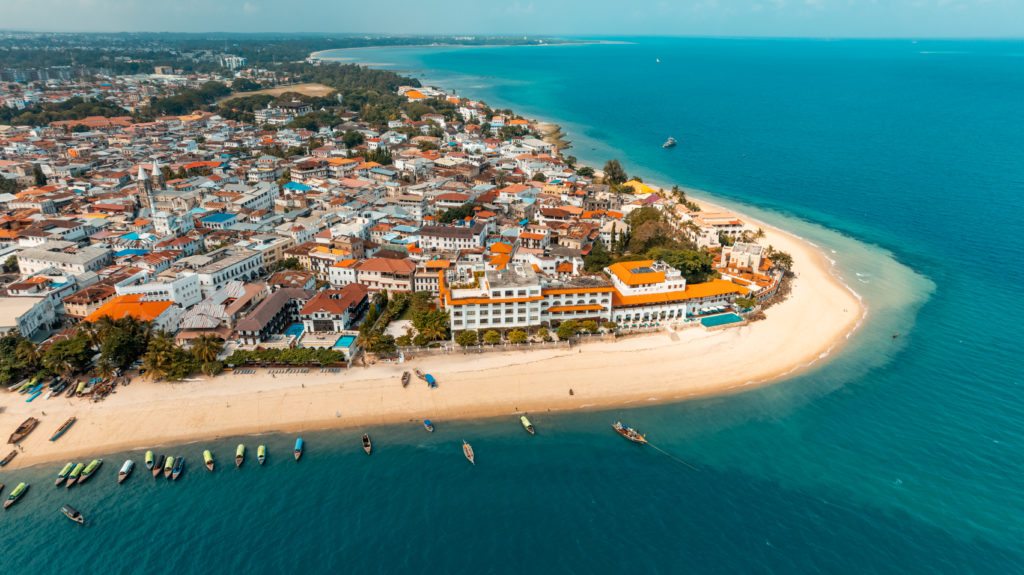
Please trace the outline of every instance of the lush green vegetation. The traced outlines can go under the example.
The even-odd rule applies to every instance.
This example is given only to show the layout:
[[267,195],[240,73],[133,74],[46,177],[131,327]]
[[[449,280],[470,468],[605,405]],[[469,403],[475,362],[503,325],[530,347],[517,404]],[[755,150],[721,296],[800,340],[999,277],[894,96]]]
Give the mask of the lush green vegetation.
[[345,362],[345,352],[328,349],[293,348],[289,349],[235,350],[227,359],[228,364],[239,366],[249,362],[256,363],[273,363],[295,365],[311,365],[318,364],[322,366],[328,366]]
[[78,120],[90,116],[102,116],[107,117],[126,116],[130,115],[128,111],[118,105],[101,100],[95,101],[87,101],[79,97],[75,97],[65,101],[56,103],[33,104],[22,110],[0,106],[0,124],[38,126],[43,126],[55,121]]
[[471,202],[467,202],[459,206],[445,210],[438,215],[438,222],[444,224],[450,223],[454,221],[461,220],[470,217],[474,214],[474,209],[479,205]]
[[155,100],[140,114],[141,118],[146,119],[171,115],[185,115],[194,111],[208,109],[210,104],[230,94],[232,89],[220,82],[211,81],[205,83],[197,89],[188,89],[167,97]]

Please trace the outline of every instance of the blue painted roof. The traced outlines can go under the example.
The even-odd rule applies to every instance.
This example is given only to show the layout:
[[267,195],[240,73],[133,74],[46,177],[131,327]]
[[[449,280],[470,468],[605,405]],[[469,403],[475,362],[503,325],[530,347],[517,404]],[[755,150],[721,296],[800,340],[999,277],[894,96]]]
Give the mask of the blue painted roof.
[[414,233],[418,231],[418,228],[412,226],[404,225],[398,225],[393,228],[395,232],[406,233]]
[[288,182],[283,186],[285,189],[301,191],[307,191],[311,189],[311,187],[300,183],[294,182]]
[[144,249],[126,249],[114,253],[113,256],[115,258],[132,255],[144,255],[150,252],[150,250]]
[[215,213],[205,217],[201,220],[205,222],[222,223],[227,222],[236,218],[236,214],[220,213]]

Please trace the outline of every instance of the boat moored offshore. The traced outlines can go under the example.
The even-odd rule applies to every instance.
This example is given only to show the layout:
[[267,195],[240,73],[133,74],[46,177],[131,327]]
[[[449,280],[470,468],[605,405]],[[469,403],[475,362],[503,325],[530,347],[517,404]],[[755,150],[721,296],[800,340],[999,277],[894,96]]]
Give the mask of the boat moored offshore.
[[162,471],[166,456],[160,455],[157,459],[152,470],[152,474],[154,478],[158,478]]
[[304,446],[303,439],[300,437],[296,439],[294,450],[294,458],[297,462],[301,457],[303,453]]
[[214,460],[212,454],[210,450],[204,450],[203,455],[204,463],[206,467],[209,471],[213,472],[215,467]]
[[427,431],[432,433],[434,431],[434,427],[431,421],[431,420],[428,419],[423,422],[424,426]]
[[526,416],[524,414],[520,419],[521,423],[524,428],[531,436],[535,434],[535,430],[533,426]]
[[364,433],[361,438],[362,446],[366,454],[370,455],[372,451],[372,446],[368,434]]
[[60,486],[68,477],[68,476],[75,465],[73,462],[68,462],[61,470],[58,475],[55,481],[55,486]]
[[28,484],[22,482],[14,488],[3,505],[5,510],[12,505],[18,501],[24,495],[28,488]]
[[147,450],[145,456],[145,465],[148,470],[152,470],[154,466],[155,462],[154,454],[152,450]]
[[73,507],[69,505],[64,505],[61,509],[62,513],[68,518],[73,521],[81,525],[85,524],[85,519],[83,515]]
[[236,464],[236,468],[240,468],[244,462],[245,454],[245,448],[244,444],[239,444],[236,449],[236,455],[235,460]]
[[175,463],[175,456],[168,456],[165,461],[163,468],[163,475],[165,479],[170,478],[173,472],[174,467]]
[[669,137],[666,142],[661,146],[664,148],[670,148],[676,146],[677,142],[676,138],[670,137]]
[[259,465],[264,465],[266,458],[266,446],[262,444],[258,446],[257,453],[257,457]]
[[632,442],[643,444],[647,443],[645,436],[641,434],[636,430],[630,427],[623,425],[620,420],[612,425],[613,429],[621,436]]
[[175,463],[172,472],[172,479],[176,481],[183,472],[185,464],[185,457],[180,457],[175,460]]
[[464,440],[463,441],[462,449],[465,457],[469,460],[471,464],[475,465],[475,455],[473,450],[470,444]]
[[88,464],[82,472],[80,477],[78,479],[78,484],[83,484],[96,473],[103,463],[103,459],[95,459]]
[[82,463],[77,463],[68,475],[66,483],[66,488],[70,488],[77,483],[80,476],[86,465]]
[[118,484],[120,484],[128,478],[131,474],[134,468],[134,461],[128,458],[124,463],[119,471],[118,476]]

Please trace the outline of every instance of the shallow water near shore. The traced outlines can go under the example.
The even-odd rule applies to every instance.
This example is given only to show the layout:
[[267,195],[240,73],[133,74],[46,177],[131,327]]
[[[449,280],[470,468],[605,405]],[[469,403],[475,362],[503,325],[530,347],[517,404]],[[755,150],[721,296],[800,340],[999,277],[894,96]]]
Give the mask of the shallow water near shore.
[[[427,435],[419,422],[370,430],[376,451],[363,455],[357,430],[304,433],[307,452],[299,464],[292,460],[293,435],[233,438],[153,450],[188,457],[188,470],[177,483],[151,479],[142,464],[145,447],[129,454],[81,454],[80,461],[102,456],[106,464],[89,483],[71,490],[52,488],[62,462],[0,474],[6,493],[21,480],[33,485],[23,500],[0,516],[0,572],[47,574],[87,565],[108,572],[408,572],[739,573],[1011,573],[1024,563],[1024,458],[1024,406],[1016,350],[1021,312],[1001,301],[1009,291],[991,271],[1021,258],[1024,126],[1021,42],[860,42],[632,39],[636,44],[525,48],[359,50],[346,55],[426,73],[425,81],[562,125],[576,146],[569,153],[598,166],[612,156],[649,182],[675,182],[714,193],[708,199],[743,211],[816,243],[869,308],[865,323],[833,357],[785,381],[728,396],[650,407],[641,400],[614,411],[532,413],[538,436],[525,435],[515,416],[471,422],[436,422],[437,432]],[[701,470],[615,437],[608,424],[619,419],[646,432],[651,443]],[[80,529],[58,513],[64,502],[79,508],[91,522]],[[128,455],[136,460],[135,476],[118,488],[116,470]],[[231,455],[240,440],[250,448],[244,468],[235,470]],[[219,468],[212,475],[201,466],[203,448],[213,449]],[[463,437],[474,445],[478,465],[470,466],[459,450]],[[257,466],[254,447],[264,441],[271,452],[266,467]],[[668,135],[681,140],[673,151],[659,148]]]

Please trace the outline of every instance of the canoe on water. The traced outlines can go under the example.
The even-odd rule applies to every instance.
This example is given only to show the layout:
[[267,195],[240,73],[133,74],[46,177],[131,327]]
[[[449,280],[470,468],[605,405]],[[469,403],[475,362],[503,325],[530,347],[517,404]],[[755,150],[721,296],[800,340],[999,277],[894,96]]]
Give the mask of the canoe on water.
[[215,467],[214,460],[212,454],[210,450],[204,450],[203,455],[205,465],[209,471],[213,472]]
[[245,448],[244,444],[239,444],[236,449],[236,455],[235,459],[236,463],[236,468],[240,468],[244,462],[245,452]]
[[363,448],[366,454],[370,455],[372,450],[372,446],[368,434],[363,434],[361,440]]
[[296,462],[301,458],[304,448],[303,439],[301,438],[297,438],[294,449],[294,458]]

